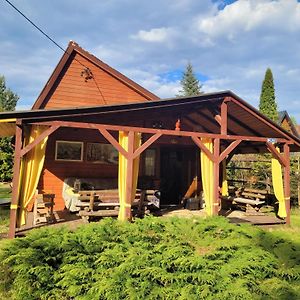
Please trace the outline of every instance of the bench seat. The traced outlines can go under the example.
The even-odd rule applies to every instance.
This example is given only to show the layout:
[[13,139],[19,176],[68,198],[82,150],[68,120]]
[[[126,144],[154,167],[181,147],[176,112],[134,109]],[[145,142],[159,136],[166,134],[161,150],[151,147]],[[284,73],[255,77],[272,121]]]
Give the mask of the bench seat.
[[246,204],[249,204],[254,206],[261,205],[265,203],[265,201],[261,200],[256,200],[244,198],[238,197],[234,197],[236,198],[231,199],[235,202]]
[[243,208],[246,208],[246,212],[256,211],[258,212],[259,210],[266,201],[268,196],[268,191],[249,188],[239,188],[239,189],[235,191],[235,196],[221,197],[226,200],[231,201],[232,204],[239,206]]
[[[78,215],[82,217],[83,220],[88,221],[90,217],[96,217],[117,216],[118,214],[120,205],[119,200],[119,193],[117,189],[111,190],[100,190],[78,191],[78,200],[75,205],[78,209]],[[141,190],[137,189],[136,193],[135,198],[132,204],[132,207],[134,214],[141,216],[149,212],[149,208],[154,205],[153,201],[155,197],[155,190]]]

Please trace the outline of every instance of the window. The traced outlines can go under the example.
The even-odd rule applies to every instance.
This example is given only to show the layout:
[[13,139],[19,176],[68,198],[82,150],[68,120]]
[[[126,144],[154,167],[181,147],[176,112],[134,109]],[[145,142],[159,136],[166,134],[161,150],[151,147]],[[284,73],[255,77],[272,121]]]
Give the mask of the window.
[[111,145],[110,144],[92,143],[87,143],[86,158],[87,162],[99,163],[106,164],[118,164],[118,159],[119,155],[117,150]]
[[56,141],[55,160],[62,161],[82,161],[83,159],[83,142],[63,141]]
[[147,149],[145,152],[145,176],[155,176],[155,166],[156,154],[156,150],[154,149]]

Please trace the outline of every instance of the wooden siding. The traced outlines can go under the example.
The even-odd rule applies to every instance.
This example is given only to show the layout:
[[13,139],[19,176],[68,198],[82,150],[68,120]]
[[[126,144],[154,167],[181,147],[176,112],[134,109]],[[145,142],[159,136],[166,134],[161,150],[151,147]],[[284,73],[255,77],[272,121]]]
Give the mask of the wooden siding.
[[[60,210],[64,209],[64,202],[62,198],[63,180],[68,177],[87,178],[117,178],[118,174],[118,166],[116,165],[94,163],[86,161],[86,145],[88,142],[103,143],[109,143],[95,130],[84,130],[68,129],[64,129],[60,129],[51,136],[50,137],[47,144],[46,157],[43,172],[39,184],[39,190],[45,192],[53,193],[56,195],[55,200],[55,210]],[[84,146],[83,161],[81,162],[55,161],[55,148],[56,140],[79,141],[84,142]]]
[[[64,179],[68,177],[87,178],[118,178],[118,165],[94,163],[86,161],[86,149],[87,143],[108,143],[104,137],[96,130],[67,128],[61,128],[50,136],[47,145],[44,167],[40,180],[38,188],[40,192],[53,193],[56,195],[55,200],[55,210],[60,210],[64,209],[64,202],[62,196],[62,192]],[[83,160],[82,162],[58,161],[55,160],[55,146],[57,140],[74,141],[79,141],[84,143]],[[181,138],[162,136],[152,147],[157,148],[156,157],[156,173],[152,180],[159,181],[160,173],[159,159],[160,161],[159,148],[162,146],[168,145],[168,147],[176,149],[181,146],[194,146],[194,144],[190,138],[181,137]],[[142,158],[140,162],[140,176],[143,176],[144,167]],[[144,139],[148,139],[148,135],[144,135]],[[157,189],[159,185],[155,184]]]
[[284,118],[281,124],[280,124],[282,128],[289,132],[290,133],[294,134],[293,133],[292,129],[287,119],[285,118]]
[[[54,108],[72,107],[93,106],[107,105],[127,103],[147,101],[146,97],[140,94],[130,87],[94,64],[90,61],[82,56],[78,53],[73,53],[54,85],[47,98],[46,98],[42,107],[47,109]],[[84,66],[88,67],[92,72],[94,79],[90,79],[86,80],[81,74],[85,68]]]

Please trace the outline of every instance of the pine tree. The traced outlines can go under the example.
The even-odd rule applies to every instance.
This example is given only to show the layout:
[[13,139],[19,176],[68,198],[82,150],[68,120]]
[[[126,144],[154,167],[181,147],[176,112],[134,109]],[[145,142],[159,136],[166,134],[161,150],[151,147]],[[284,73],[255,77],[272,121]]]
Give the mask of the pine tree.
[[[0,181],[7,181],[11,180],[12,176],[13,158],[14,150],[12,146],[12,137],[4,137],[0,139]],[[0,111],[8,111],[15,110],[16,105],[19,98],[16,94],[6,87],[5,79],[4,76],[0,76]]]
[[260,112],[272,120],[276,122],[278,121],[278,115],[277,104],[275,96],[275,93],[274,84],[272,71],[269,67],[266,71],[264,80],[262,84],[262,88],[261,91],[259,108]]
[[195,73],[193,72],[193,68],[191,64],[192,63],[188,63],[185,71],[183,75],[183,77],[181,81],[182,90],[179,91],[179,95],[177,96],[193,96],[203,94],[203,93],[201,90],[202,86],[199,81],[196,77]]

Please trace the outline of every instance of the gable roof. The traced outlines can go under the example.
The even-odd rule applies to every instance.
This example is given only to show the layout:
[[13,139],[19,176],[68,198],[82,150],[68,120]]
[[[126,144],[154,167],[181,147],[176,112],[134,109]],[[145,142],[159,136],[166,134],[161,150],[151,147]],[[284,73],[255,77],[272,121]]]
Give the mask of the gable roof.
[[[300,137],[299,133],[296,127],[290,117],[287,111],[285,109],[284,111],[280,111],[278,114],[278,123],[280,126],[284,126],[283,125],[284,120],[286,120],[290,128],[290,130],[295,136]],[[287,128],[283,128],[286,129],[287,131]]]
[[102,70],[124,84],[131,89],[142,96],[147,101],[160,99],[159,97],[149,91],[127,77],[105,63],[79,46],[76,42],[70,41],[68,46],[66,50],[55,69],[35,102],[32,107],[32,109],[40,109],[44,107],[48,96],[52,90],[59,77],[67,66],[68,62],[72,59],[74,59],[75,54],[78,54],[86,59],[93,64],[98,68]]
[[[150,101],[127,104],[90,107],[54,109],[48,110],[37,110],[13,112],[6,112],[0,113],[0,120],[5,119],[18,118],[23,119],[24,123],[29,123],[58,120],[81,122],[83,117],[87,120],[91,120],[97,123],[101,118],[101,123],[108,124],[123,124],[122,119],[126,119],[126,125],[133,125],[136,120],[140,119],[144,120],[158,116],[163,119],[167,115],[182,115],[182,125],[188,125],[188,122],[192,122],[201,128],[200,130],[196,127],[189,131],[195,130],[201,132],[205,132],[205,126],[209,127],[207,132],[216,133],[220,133],[220,125],[216,122],[214,113],[220,109],[220,105],[227,96],[232,99],[228,104],[228,135],[251,136],[273,138],[281,138],[289,140],[293,143],[293,151],[300,151],[300,138],[285,130],[277,124],[262,114],[252,106],[230,91],[223,91],[221,92],[205,94],[199,96],[175,98],[161,100],[149,102]],[[263,143],[260,147],[266,146]],[[245,140],[246,145],[248,140]]]

